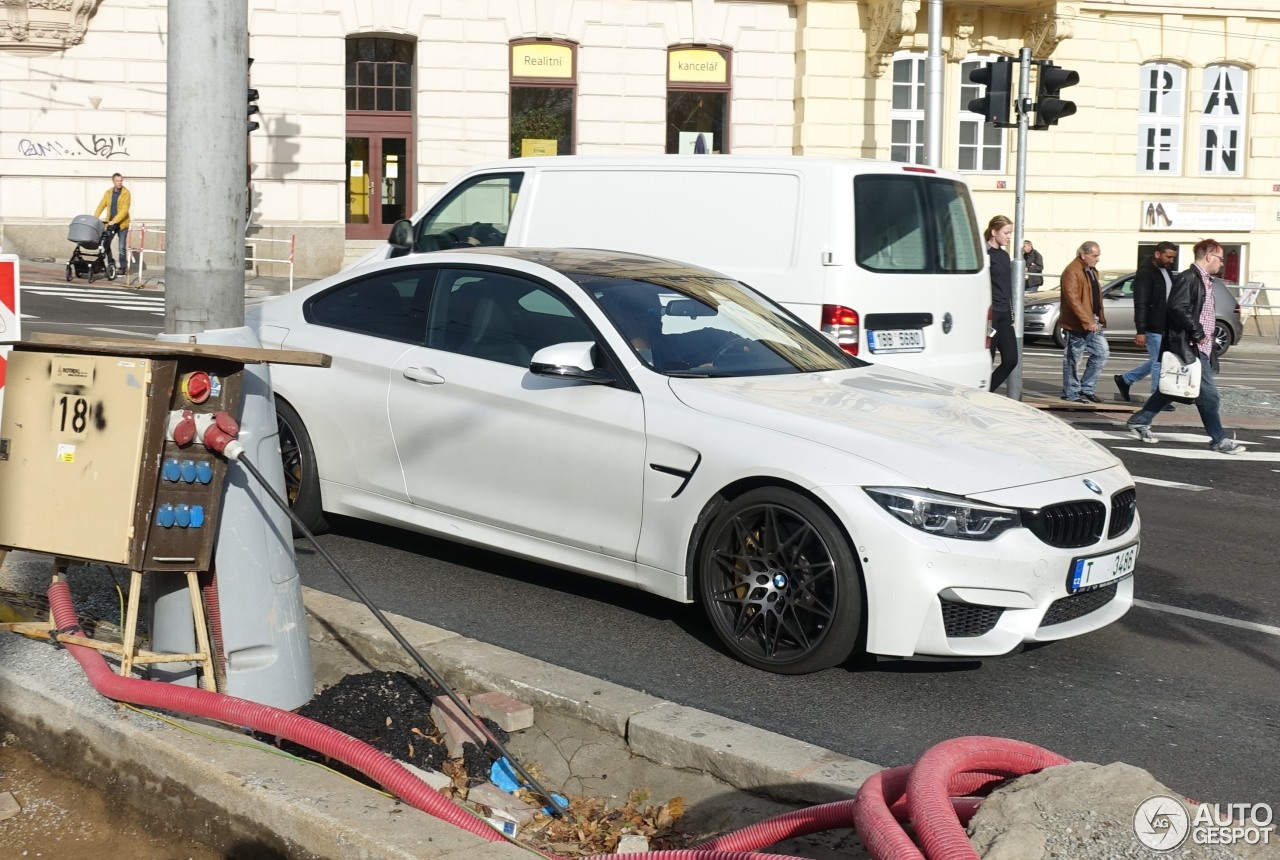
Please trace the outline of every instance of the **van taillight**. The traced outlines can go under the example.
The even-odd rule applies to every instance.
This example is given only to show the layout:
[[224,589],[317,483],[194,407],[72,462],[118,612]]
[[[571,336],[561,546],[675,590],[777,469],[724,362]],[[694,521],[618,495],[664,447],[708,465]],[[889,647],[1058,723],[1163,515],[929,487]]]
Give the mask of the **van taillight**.
[[993,324],[993,312],[991,307],[989,305],[987,313],[987,323],[986,330],[985,347],[988,351],[991,349],[992,341],[991,333],[994,331]]
[[858,355],[860,331],[859,316],[856,311],[842,306],[832,305],[822,305],[821,331],[833,340],[845,352],[854,356]]

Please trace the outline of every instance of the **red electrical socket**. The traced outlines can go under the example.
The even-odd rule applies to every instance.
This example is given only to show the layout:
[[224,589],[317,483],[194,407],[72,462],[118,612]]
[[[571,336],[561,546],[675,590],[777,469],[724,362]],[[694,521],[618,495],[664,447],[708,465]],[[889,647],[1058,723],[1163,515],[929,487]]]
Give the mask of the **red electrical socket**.
[[195,418],[190,410],[175,411],[170,413],[169,426],[169,436],[180,448],[188,445],[194,440],[197,428]]

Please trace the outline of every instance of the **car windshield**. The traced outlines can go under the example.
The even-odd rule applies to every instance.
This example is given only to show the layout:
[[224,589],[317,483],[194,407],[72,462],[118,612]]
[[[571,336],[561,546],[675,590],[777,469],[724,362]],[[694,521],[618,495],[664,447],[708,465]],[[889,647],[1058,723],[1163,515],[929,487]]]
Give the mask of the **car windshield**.
[[735,281],[707,276],[674,276],[645,279],[617,278],[592,278],[579,281],[639,357],[651,369],[670,376],[720,377],[787,374],[848,369],[866,364],[843,353],[833,342],[751,289]]

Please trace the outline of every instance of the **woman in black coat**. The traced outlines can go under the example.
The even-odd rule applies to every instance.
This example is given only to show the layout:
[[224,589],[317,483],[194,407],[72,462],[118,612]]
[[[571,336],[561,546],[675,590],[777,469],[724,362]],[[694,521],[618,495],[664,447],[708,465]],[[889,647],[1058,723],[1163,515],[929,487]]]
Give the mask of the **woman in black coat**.
[[1014,327],[1012,272],[1012,260],[1005,248],[1010,241],[1013,231],[1013,222],[1005,216],[999,215],[992,218],[984,234],[987,246],[991,284],[991,306],[993,335],[992,340],[992,355],[999,353],[1000,362],[992,374],[988,390],[993,392],[1006,381],[1018,363],[1017,337]]

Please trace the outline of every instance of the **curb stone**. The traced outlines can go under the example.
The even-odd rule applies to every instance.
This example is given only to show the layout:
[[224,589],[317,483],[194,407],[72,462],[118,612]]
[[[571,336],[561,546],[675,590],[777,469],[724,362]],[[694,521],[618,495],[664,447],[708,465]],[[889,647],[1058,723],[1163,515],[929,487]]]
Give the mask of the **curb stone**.
[[[97,694],[70,653],[21,636],[0,634],[0,730],[12,732],[22,746],[50,765],[110,789],[121,802],[167,821],[186,836],[220,850],[253,846],[300,860],[316,858],[513,860],[529,856],[525,848],[489,842],[309,764],[264,754],[259,743],[218,724],[184,718],[175,721],[214,738],[202,737],[119,706]],[[561,668],[412,620],[391,616],[400,631],[449,683],[465,691],[498,690],[534,706],[539,724],[520,735],[528,753],[511,748],[527,760],[546,762],[557,779],[605,796],[643,786],[659,797],[682,795],[700,811],[700,826],[731,829],[793,809],[795,804],[851,798],[874,765]],[[321,592],[304,588],[316,681],[333,684],[346,674],[374,669],[420,671],[362,605]],[[47,558],[16,551],[6,559],[0,580],[25,592],[39,591],[48,578]],[[865,858],[855,844],[815,846],[803,856]],[[566,775],[557,755],[571,759]]]

